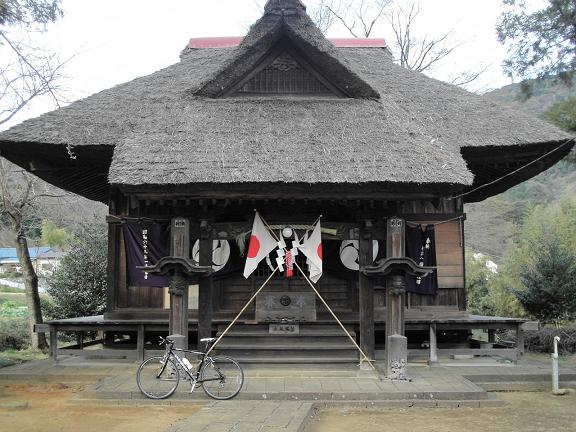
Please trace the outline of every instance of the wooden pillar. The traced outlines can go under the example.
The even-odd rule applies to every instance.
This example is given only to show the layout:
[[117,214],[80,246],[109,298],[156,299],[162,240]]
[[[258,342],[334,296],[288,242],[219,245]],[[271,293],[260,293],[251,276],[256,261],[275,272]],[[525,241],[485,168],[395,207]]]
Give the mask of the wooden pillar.
[[58,355],[58,347],[57,330],[57,326],[53,325],[50,328],[50,356],[53,361],[57,361]]
[[521,323],[518,323],[516,329],[516,336],[517,342],[516,340],[517,360],[519,360],[524,354],[524,333],[523,328]]
[[495,343],[496,341],[495,334],[495,330],[493,329],[489,329],[488,332],[488,342],[491,343]]
[[137,334],[137,356],[139,361],[143,361],[145,357],[145,331],[144,326],[145,325],[142,324],[138,325]]
[[[404,317],[405,301],[405,276],[403,273],[397,274],[392,273],[387,277],[386,286],[386,376],[391,379],[406,380],[407,376],[406,372],[408,351],[407,348],[407,340],[404,335],[405,331]],[[397,218],[390,218],[387,222],[387,258],[401,258],[405,257],[405,223],[403,219]]]
[[[200,279],[199,284],[198,313],[198,347],[201,348],[200,339],[211,337],[212,333],[213,296],[212,289],[212,277],[208,276]],[[199,250],[199,266],[212,266],[213,243],[212,244],[211,228],[206,220],[201,222]]]
[[[405,293],[405,282],[404,275],[389,275],[386,281],[386,336],[396,334],[404,336],[405,331],[404,317]],[[401,258],[405,257],[405,227],[403,219],[396,218],[392,218],[387,221],[387,247],[386,254],[387,258]]]
[[[173,335],[178,334],[185,337],[177,340],[183,345],[177,347],[188,349],[188,281],[186,276],[180,271],[175,271],[171,277],[169,290],[170,296],[170,307],[169,332]],[[177,257],[190,258],[190,224],[188,220],[183,218],[173,218],[171,226],[171,255]]]
[[77,344],[79,349],[84,349],[84,332],[82,331],[76,333]]
[[[368,277],[361,270],[359,273],[359,317],[360,339],[360,347],[369,359],[374,359],[375,355],[374,304],[374,290],[372,278]],[[359,267],[361,269],[373,263],[373,255],[372,234],[371,229],[372,225],[370,221],[365,221],[361,225],[359,241]]]
[[110,222],[108,224],[108,246],[107,269],[107,294],[106,312],[110,313],[115,311],[117,307],[117,282],[119,270],[119,251],[120,241],[119,232],[120,228],[118,224]]
[[431,321],[429,331],[429,351],[430,349],[428,365],[432,365],[438,362],[437,341],[437,327],[436,323],[432,322]]

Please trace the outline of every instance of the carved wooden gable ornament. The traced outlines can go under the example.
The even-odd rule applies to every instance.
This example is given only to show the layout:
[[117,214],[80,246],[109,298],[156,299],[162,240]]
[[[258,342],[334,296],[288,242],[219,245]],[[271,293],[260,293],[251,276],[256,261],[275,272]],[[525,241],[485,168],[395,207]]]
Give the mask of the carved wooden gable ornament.
[[256,68],[225,93],[224,96],[261,95],[267,94],[272,95],[315,95],[344,97],[343,93],[312,67],[302,56],[297,54],[294,50],[288,48],[274,51],[260,66]]
[[205,80],[193,93],[197,96],[216,98],[252,95],[308,95],[370,99],[379,99],[379,93],[352,68],[333,45],[329,42],[306,14],[305,8],[299,0],[269,0],[265,7],[265,12],[262,18],[254,24],[246,36],[219,68],[209,76]]

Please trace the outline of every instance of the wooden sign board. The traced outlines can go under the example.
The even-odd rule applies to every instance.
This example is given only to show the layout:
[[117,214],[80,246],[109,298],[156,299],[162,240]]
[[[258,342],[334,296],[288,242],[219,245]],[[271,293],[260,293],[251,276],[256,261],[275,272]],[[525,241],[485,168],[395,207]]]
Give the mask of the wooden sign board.
[[269,334],[284,335],[299,335],[299,324],[269,324]]
[[316,321],[316,309],[315,294],[312,292],[269,292],[261,295],[256,298],[256,320],[260,322],[298,321]]

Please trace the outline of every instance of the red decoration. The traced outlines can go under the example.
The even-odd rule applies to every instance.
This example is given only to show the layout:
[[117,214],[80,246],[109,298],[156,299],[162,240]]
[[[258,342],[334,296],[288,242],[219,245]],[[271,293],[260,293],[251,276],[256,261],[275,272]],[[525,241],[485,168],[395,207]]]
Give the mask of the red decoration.
[[285,257],[285,266],[286,264],[285,277],[289,278],[294,276],[293,268],[293,264],[294,260],[293,259],[292,253],[291,251],[287,251]]

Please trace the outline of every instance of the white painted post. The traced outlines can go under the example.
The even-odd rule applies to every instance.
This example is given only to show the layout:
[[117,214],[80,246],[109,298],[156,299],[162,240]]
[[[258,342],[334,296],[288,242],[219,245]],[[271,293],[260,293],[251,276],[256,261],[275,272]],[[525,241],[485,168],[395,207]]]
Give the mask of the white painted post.
[[554,336],[554,343],[553,352],[551,356],[552,360],[552,393],[555,395],[564,395],[566,390],[560,390],[559,385],[559,380],[558,347],[558,343],[560,340],[560,336]]

